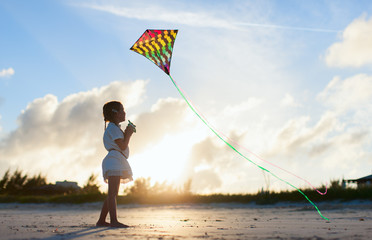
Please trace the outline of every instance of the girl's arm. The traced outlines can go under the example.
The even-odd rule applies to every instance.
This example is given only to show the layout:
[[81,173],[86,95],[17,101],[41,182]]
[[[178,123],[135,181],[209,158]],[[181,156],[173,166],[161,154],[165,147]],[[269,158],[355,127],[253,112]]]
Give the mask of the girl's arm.
[[122,140],[122,138],[120,139],[116,139],[115,142],[119,147],[121,150],[125,150],[128,147],[130,139],[134,131],[133,127],[127,126],[124,132],[124,137]]

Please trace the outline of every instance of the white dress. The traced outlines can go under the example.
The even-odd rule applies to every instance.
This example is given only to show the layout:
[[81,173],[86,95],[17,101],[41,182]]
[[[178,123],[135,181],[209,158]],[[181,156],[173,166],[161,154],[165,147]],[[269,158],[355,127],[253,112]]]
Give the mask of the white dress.
[[125,183],[129,182],[133,180],[132,176],[133,176],[131,168],[127,160],[129,157],[129,147],[122,151],[115,142],[116,139],[124,139],[124,134],[120,127],[113,123],[109,122],[104,134],[103,138],[104,146],[108,152],[108,153],[102,162],[103,177],[106,183],[109,176],[120,176],[121,180],[121,183]]

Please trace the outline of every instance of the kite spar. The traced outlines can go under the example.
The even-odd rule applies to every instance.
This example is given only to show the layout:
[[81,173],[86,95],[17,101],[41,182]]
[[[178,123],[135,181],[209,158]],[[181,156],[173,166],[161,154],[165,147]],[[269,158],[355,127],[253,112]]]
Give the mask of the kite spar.
[[[288,182],[280,178],[270,171],[257,164],[244,155],[233,146],[218,133],[208,122],[196,108],[192,105],[190,100],[186,96],[186,95],[181,89],[178,85],[173,79],[170,74],[170,66],[173,48],[174,44],[178,31],[179,30],[161,30],[147,29],[142,35],[134,44],[130,49],[131,50],[140,54],[144,56],[155,64],[167,74],[178,91],[189,107],[208,128],[220,139],[233,150],[242,157],[253,164],[257,167],[267,172],[279,180],[285,183],[295,189],[304,196],[307,201],[314,206],[318,213],[324,220],[330,220],[323,215],[318,208],[300,189]],[[293,175],[299,178],[299,177],[291,173]],[[278,166],[271,164],[274,166],[278,167]],[[283,170],[287,172],[289,171]]]

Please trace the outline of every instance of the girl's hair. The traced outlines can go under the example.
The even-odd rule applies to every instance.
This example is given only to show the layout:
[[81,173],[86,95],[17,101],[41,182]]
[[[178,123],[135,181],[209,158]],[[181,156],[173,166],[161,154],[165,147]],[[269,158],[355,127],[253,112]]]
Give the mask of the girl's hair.
[[121,102],[117,101],[111,101],[106,103],[105,103],[103,107],[103,115],[105,124],[105,128],[106,130],[106,125],[107,121],[112,122],[114,121],[114,114],[121,110],[122,105],[123,106]]

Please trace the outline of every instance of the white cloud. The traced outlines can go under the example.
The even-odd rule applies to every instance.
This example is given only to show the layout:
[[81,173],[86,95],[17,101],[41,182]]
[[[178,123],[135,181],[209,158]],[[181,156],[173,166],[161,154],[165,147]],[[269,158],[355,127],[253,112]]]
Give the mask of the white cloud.
[[328,137],[330,133],[334,132],[341,128],[340,124],[334,113],[330,112],[326,112],[313,127],[309,127],[310,117],[306,116],[301,117],[290,120],[278,133],[276,138],[277,140],[273,148],[269,152],[264,155],[267,157],[271,157],[275,156],[280,155],[290,158],[299,156],[301,154],[311,154],[314,148],[318,147],[320,142],[324,141],[324,139]]
[[350,110],[360,109],[363,106],[370,105],[372,101],[372,76],[364,74],[359,74],[348,78],[342,81],[339,77],[335,77],[318,96],[317,99],[325,104],[325,105],[338,112],[343,113]]
[[13,68],[10,68],[6,69],[2,69],[0,72],[0,78],[3,77],[9,77],[13,75],[14,75],[15,72]]
[[[140,155],[144,153],[150,148],[160,143],[166,138],[171,139],[180,131],[186,132],[196,125],[190,123],[190,112],[186,111],[187,107],[183,100],[171,98],[158,100],[149,111],[135,115],[131,114],[132,109],[143,101],[147,84],[146,81],[139,80],[132,82],[113,82],[109,85],[87,91],[69,95],[63,101],[58,101],[57,97],[51,94],[34,100],[22,111],[18,118],[18,128],[0,140],[0,156],[1,174],[9,168],[24,170],[31,174],[43,173],[47,175],[49,181],[63,180],[65,179],[77,181],[82,185],[92,172],[101,175],[101,162],[106,153],[102,143],[102,138],[104,130],[104,124],[102,114],[102,107],[105,102],[112,100],[119,100],[123,103],[127,113],[137,126],[137,133],[133,136],[133,140],[130,145],[131,159],[137,159],[136,154]],[[143,175],[144,170],[143,162],[150,161],[156,164],[152,155],[151,158],[141,159],[133,164],[136,177]],[[183,148],[184,141],[173,143]],[[164,161],[177,162],[172,158]],[[156,153],[163,158],[166,154]],[[149,176],[154,176],[152,171]],[[123,130],[126,125],[122,125]]]
[[[267,151],[263,154],[266,159],[280,166],[290,166],[298,176],[305,176],[310,182],[317,181],[312,175],[320,177],[322,171],[328,179],[335,176],[339,178],[342,172],[347,178],[351,172],[358,173],[371,166],[371,152],[370,147],[372,126],[372,110],[371,106],[372,98],[372,77],[364,74],[360,74],[343,80],[338,77],[333,78],[321,93],[318,94],[317,99],[323,103],[325,108],[319,119],[314,119],[314,116],[300,116],[292,118],[279,130],[275,136],[276,140]],[[305,169],[314,169],[313,174]]]
[[[260,186],[262,179],[257,179],[257,175],[261,175],[261,172],[249,162],[241,157],[235,152],[213,135],[210,137],[206,137],[194,144],[190,152],[189,158],[184,168],[184,180],[188,179],[192,180],[192,191],[199,193],[206,193],[206,194],[215,192],[238,193],[257,190],[257,186]],[[244,136],[234,136],[231,132],[230,137],[235,139],[238,142],[242,140]],[[249,186],[246,185],[247,181],[249,181],[253,184]]]
[[372,17],[368,20],[367,20],[365,15],[355,20],[349,25],[347,26],[342,35],[342,41],[335,43],[328,48],[325,58],[326,62],[329,66],[342,67],[359,67],[367,65],[370,66],[372,65]]
[[70,95],[59,102],[56,96],[49,94],[33,101],[22,111],[18,118],[18,128],[2,139],[0,143],[0,151],[2,172],[9,168],[17,168],[34,173],[42,173],[48,175],[49,180],[61,180],[65,179],[76,180],[86,179],[93,172],[100,173],[100,163],[105,154],[102,144],[102,137],[104,125],[102,114],[102,105],[109,100],[121,100],[127,110],[142,102],[145,91],[146,81],[138,80],[133,82],[113,82],[106,86]]
[[139,130],[136,134],[136,142],[141,144],[135,144],[131,146],[131,151],[138,152],[144,150],[149,144],[158,142],[167,135],[178,131],[184,127],[186,116],[191,113],[186,111],[187,107],[185,102],[180,99],[169,98],[165,99],[160,99],[154,104],[149,112],[142,113],[137,116],[134,120],[136,125]]
[[[185,170],[185,176],[193,181],[192,187],[192,191],[197,192],[214,192],[222,186],[221,164],[224,160],[228,160],[223,156],[226,156],[226,150],[212,140],[214,139],[209,137],[204,139],[198,143],[194,144],[189,161],[187,163]],[[225,162],[223,166],[227,167],[227,162]]]
[[216,18],[204,12],[197,12],[173,10],[172,11],[156,6],[152,6],[136,8],[125,7],[110,5],[106,5],[86,4],[81,6],[92,9],[105,12],[119,16],[123,17],[136,19],[141,20],[159,21],[172,23],[175,24],[182,24],[191,26],[210,27],[237,29],[237,27],[229,22],[220,18]]
[[[105,12],[119,16],[134,19],[150,21],[160,21],[175,24],[181,24],[190,26],[219,28],[241,30],[248,28],[258,28],[281,29],[299,31],[324,32],[339,32],[339,30],[290,26],[278,25],[267,23],[248,22],[236,21],[226,15],[220,16],[227,11],[212,14],[211,12],[199,11],[194,9],[190,11],[186,11],[181,7],[182,10],[172,9],[170,12],[169,8],[165,8],[149,4],[147,7],[133,7],[116,5],[90,4],[83,4],[78,6]],[[256,20],[260,17],[255,13],[251,12],[246,15],[251,17]],[[215,17],[216,15],[220,17]]]
[[232,118],[239,116],[242,112],[250,111],[251,110],[258,107],[262,104],[263,100],[255,97],[251,97],[247,100],[242,102],[235,105],[230,105],[226,106],[224,110],[223,109],[224,114],[229,116]]
[[298,107],[301,105],[297,102],[296,102],[293,96],[287,93],[281,101],[280,104],[285,107]]

